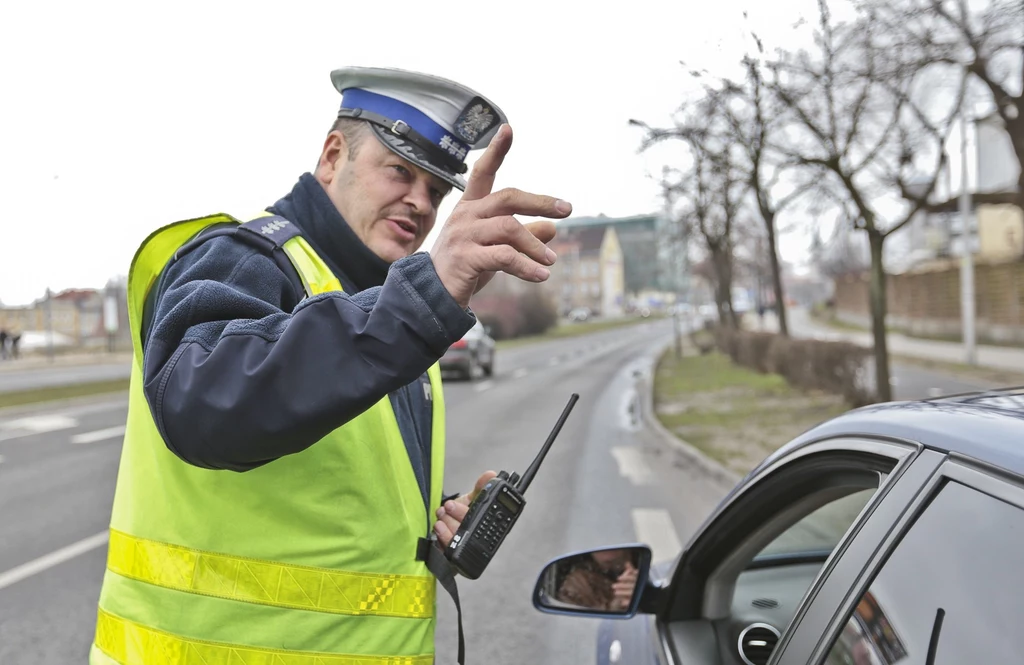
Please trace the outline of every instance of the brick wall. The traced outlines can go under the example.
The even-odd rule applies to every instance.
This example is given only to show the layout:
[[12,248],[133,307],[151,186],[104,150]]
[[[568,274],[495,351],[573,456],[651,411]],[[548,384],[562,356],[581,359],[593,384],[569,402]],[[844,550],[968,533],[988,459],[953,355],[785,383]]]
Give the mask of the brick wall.
[[[922,270],[888,277],[888,326],[918,335],[958,337],[961,331],[960,312],[960,278],[959,263],[951,263]],[[1024,343],[1024,262],[1011,262],[975,264],[975,292],[976,329],[979,341],[1017,342]],[[868,303],[868,277],[864,275],[837,279],[835,296],[837,316],[849,322],[866,326],[870,319]]]

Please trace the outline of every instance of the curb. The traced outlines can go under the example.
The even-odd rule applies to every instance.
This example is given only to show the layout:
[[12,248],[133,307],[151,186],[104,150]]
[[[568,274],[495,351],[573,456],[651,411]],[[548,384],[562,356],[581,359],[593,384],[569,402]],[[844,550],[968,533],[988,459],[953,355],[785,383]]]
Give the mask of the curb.
[[62,398],[0,407],[0,419],[15,418],[36,413],[96,404],[100,404],[123,399],[126,405],[129,392],[125,390],[121,390],[67,398]]
[[657,417],[655,412],[653,393],[654,375],[658,361],[662,356],[674,343],[674,339],[670,339],[654,353],[654,362],[649,375],[646,379],[642,410],[644,419],[666,444],[670,448],[674,450],[686,459],[689,464],[716,480],[733,487],[741,480],[742,476],[728,469],[718,462],[710,458],[696,448],[668,430]]

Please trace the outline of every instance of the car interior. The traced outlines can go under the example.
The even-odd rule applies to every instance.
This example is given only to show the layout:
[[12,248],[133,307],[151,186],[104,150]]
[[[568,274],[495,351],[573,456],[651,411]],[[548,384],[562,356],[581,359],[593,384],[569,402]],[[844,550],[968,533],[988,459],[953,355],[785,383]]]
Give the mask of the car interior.
[[706,533],[687,554],[672,583],[666,623],[668,637],[679,664],[765,665],[799,605],[833,552],[883,484],[889,471],[881,461],[867,467],[804,465],[789,478],[768,483],[775,495],[742,497],[715,521],[720,533]]

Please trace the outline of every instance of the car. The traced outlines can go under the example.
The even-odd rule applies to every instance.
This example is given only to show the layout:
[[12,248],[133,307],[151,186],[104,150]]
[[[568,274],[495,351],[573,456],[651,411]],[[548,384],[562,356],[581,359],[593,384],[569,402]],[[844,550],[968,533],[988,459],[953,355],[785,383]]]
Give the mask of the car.
[[567,317],[570,321],[579,322],[584,322],[592,318],[593,312],[589,308],[583,307],[573,308],[568,314]]
[[451,345],[440,360],[440,368],[442,372],[455,373],[467,379],[474,380],[482,376],[492,376],[494,372],[496,343],[490,333],[489,327],[485,326],[478,320],[470,330],[462,338]]
[[924,665],[1023,662],[1017,631],[1024,621],[1024,564],[1024,390],[1003,390],[862,407],[819,425],[769,456],[729,492],[676,558],[664,564],[652,563],[648,546],[631,543],[569,554],[549,563],[540,573],[533,594],[534,606],[542,612],[598,618],[598,663],[640,665]]

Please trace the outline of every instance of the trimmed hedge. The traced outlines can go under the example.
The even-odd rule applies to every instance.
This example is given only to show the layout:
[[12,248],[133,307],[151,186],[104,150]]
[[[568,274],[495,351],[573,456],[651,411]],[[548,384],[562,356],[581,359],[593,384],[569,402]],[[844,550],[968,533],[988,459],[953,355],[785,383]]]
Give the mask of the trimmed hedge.
[[864,406],[878,401],[873,375],[872,353],[870,349],[845,342],[833,342],[809,339],[795,339],[772,333],[736,330],[718,326],[715,336],[718,349],[738,364],[763,373],[781,374],[794,387],[809,390],[819,390],[840,395],[853,407]]

